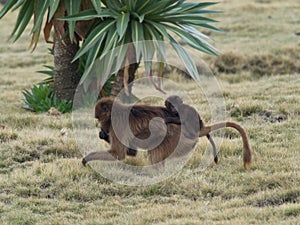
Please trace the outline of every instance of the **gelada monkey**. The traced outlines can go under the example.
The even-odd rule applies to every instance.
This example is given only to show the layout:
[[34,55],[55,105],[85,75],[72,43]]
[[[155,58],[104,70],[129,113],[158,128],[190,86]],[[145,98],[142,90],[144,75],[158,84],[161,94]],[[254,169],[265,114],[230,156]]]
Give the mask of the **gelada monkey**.
[[[192,107],[183,103],[182,99],[178,96],[169,96],[165,103],[166,109],[162,108],[158,108],[164,112],[164,115],[166,124],[171,123],[177,124],[179,125],[183,125],[184,129],[183,130],[185,137],[191,139],[195,139],[198,135],[199,131],[203,126],[203,122],[200,117],[196,110]],[[104,140],[110,144],[109,137],[109,127],[101,127],[101,131],[99,133],[99,138]],[[208,133],[206,138],[208,138],[213,147],[214,155],[214,160],[216,164],[218,162],[218,158],[215,143]],[[132,156],[136,156],[137,152],[137,149],[128,148],[127,155]],[[133,108],[133,112],[137,111]],[[180,112],[180,118],[178,111]]]
[[[209,140],[213,147],[214,155],[214,160],[217,164],[218,158],[216,148],[213,140],[209,134],[211,132],[225,127],[229,127],[234,128],[239,131],[242,137],[243,143],[243,154],[244,168],[246,169],[250,166],[252,158],[252,152],[249,143],[249,139],[246,132],[244,128],[238,124],[234,122],[227,121],[221,122],[208,126],[204,126],[204,124],[196,110],[192,107],[183,103],[182,99],[178,96],[174,95],[166,99],[165,104],[167,109],[178,115],[178,117],[168,117],[164,120],[167,123],[183,124],[183,132],[185,136],[191,137],[198,132],[199,137],[206,136]],[[190,119],[192,117],[198,117],[199,122],[200,126],[195,126]],[[198,130],[196,129],[201,128]]]
[[[166,117],[165,119],[165,123],[167,124],[172,123],[180,125],[182,125],[183,133],[185,137],[190,138],[198,137],[199,133],[199,132],[204,126],[204,124],[200,116],[196,110],[193,107],[183,103],[183,101],[180,97],[176,95],[171,95],[173,96],[170,96],[166,99],[165,104],[166,108],[171,112],[172,116],[170,117]],[[216,147],[214,142],[212,138],[209,133],[206,136],[210,142],[212,146],[214,155],[214,159],[215,163],[218,163],[218,157]]]
[[[95,109],[95,116],[99,121],[102,127],[109,132],[111,147],[108,151],[103,151],[93,152],[84,157],[82,161],[84,165],[88,162],[94,160],[124,160],[128,147],[123,144],[117,137],[113,128],[111,119],[112,113],[112,106],[115,106],[117,112],[114,117],[114,123],[118,124],[121,128],[127,126],[123,123],[128,119],[124,114],[123,111],[130,111],[129,115],[129,125],[133,135],[139,138],[146,138],[151,134],[149,127],[150,122],[153,118],[158,117],[165,119],[167,117],[172,117],[166,108],[162,107],[143,105],[125,105],[117,101],[113,98],[103,98],[97,102]],[[154,148],[150,148],[151,141],[141,146],[133,146],[134,148],[139,147],[148,149],[148,152],[150,163],[153,164],[163,161],[177,149],[177,145],[180,144],[182,150],[181,154],[185,154],[192,149],[198,140],[198,136],[194,139],[182,138],[185,140],[180,143],[178,141],[181,136],[181,129],[179,125],[170,123],[166,126],[161,123],[156,123],[156,130],[159,136],[159,131],[166,131],[164,138],[160,144]],[[249,144],[248,138],[244,129],[239,125],[233,122],[229,122],[225,121],[208,126],[202,127],[199,133],[199,137],[205,136],[212,131],[227,127],[232,127],[236,129],[241,133],[244,147],[243,152],[244,167],[247,169],[251,162],[252,153]],[[130,144],[133,137],[131,136],[124,129],[123,138]]]
[[[93,152],[84,157],[82,161],[83,165],[92,160],[105,160],[109,161],[125,159],[128,149],[142,148],[147,150],[149,158],[150,164],[155,164],[161,162],[172,154],[177,157],[186,156],[186,154],[192,150],[198,140],[198,136],[193,139],[181,138],[181,126],[174,124],[165,125],[164,118],[171,115],[165,107],[151,106],[141,104],[131,105],[127,105],[123,104],[111,97],[107,97],[97,101],[95,108],[95,117],[100,122],[102,130],[108,131],[109,139],[111,146],[108,151],[101,151]],[[155,121],[156,117],[161,119],[159,121]],[[140,139],[137,141],[134,139],[136,138]]]
[[[108,143],[110,143],[109,130],[111,125],[108,121],[108,123],[104,124],[101,125],[101,129],[99,133],[99,138],[104,140]],[[150,111],[155,111],[159,112],[159,117],[167,118],[171,118],[173,116],[178,117],[178,115],[173,115],[175,114],[171,111],[163,107],[152,107]],[[139,109],[141,108],[139,107],[134,106],[131,110],[132,115],[141,116],[141,113],[143,110]],[[127,155],[135,157],[137,154],[137,150],[132,148],[128,148],[126,154]],[[148,112],[145,110],[144,109],[144,113]],[[148,108],[149,108],[149,106],[147,106]],[[151,116],[150,118],[152,118]]]

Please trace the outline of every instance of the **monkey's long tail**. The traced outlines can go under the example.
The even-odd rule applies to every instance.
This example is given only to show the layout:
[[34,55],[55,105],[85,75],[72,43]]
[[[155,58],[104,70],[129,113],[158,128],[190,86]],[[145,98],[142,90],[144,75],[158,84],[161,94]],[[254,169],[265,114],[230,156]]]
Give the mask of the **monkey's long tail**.
[[249,144],[249,140],[246,132],[244,128],[240,125],[234,122],[227,121],[223,121],[225,122],[222,122],[210,125],[211,126],[206,126],[202,128],[201,129],[199,133],[199,137],[201,137],[205,136],[211,132],[225,127],[231,127],[236,129],[237,130],[238,130],[242,137],[243,145],[243,157],[244,167],[246,170],[250,166],[252,158],[252,152]]

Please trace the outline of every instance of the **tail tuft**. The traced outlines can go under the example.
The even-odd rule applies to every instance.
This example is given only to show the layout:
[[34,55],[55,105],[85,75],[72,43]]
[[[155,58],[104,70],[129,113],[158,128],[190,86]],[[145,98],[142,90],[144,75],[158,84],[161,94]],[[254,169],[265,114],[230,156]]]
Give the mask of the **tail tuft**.
[[217,154],[214,158],[214,161],[217,165],[218,161],[218,156]]
[[251,163],[252,162],[244,162],[244,169],[246,170],[250,167]]

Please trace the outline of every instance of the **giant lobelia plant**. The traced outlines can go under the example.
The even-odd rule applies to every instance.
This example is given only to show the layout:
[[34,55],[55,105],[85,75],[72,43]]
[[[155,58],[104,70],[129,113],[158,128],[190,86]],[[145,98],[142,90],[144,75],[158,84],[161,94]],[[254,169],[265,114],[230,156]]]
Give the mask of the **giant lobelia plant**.
[[[117,55],[117,57],[111,56],[107,62],[102,63],[103,67],[111,66],[117,68],[116,70],[103,68],[103,70],[116,72],[115,84],[112,88],[111,95],[117,95],[123,86],[130,92],[127,87],[128,81],[132,81],[138,64],[143,60],[145,64],[146,75],[151,79],[152,74],[151,67],[151,61],[156,53],[162,65],[166,57],[163,43],[167,43],[171,45],[182,60],[189,73],[194,79],[199,80],[199,76],[196,69],[194,62],[183,47],[177,40],[180,39],[186,44],[193,48],[210,55],[216,55],[217,50],[206,41],[211,39],[200,31],[198,28],[219,31],[219,29],[212,25],[216,21],[207,17],[206,14],[213,14],[218,12],[211,10],[205,10],[206,7],[217,4],[213,2],[189,2],[182,0],[119,0],[109,1],[103,0],[93,9],[89,9],[63,19],[73,22],[77,21],[92,20],[96,22],[86,37],[80,49],[75,56],[74,61],[85,55],[87,59],[85,72],[82,81],[87,77],[96,59],[107,60],[107,54],[112,55]],[[160,68],[158,76],[162,76],[162,71]],[[131,62],[128,66],[125,62]],[[116,54],[111,54],[116,50]]]
[[[199,80],[194,62],[179,42],[178,38],[191,47],[207,54],[216,55],[216,49],[207,42],[210,38],[202,33],[198,29],[220,30],[210,24],[217,22],[205,15],[218,12],[204,9],[216,3],[212,2],[188,2],[184,0],[80,0],[76,1],[70,0],[8,0],[0,12],[0,19],[10,10],[20,9],[12,35],[15,41],[21,36],[33,16],[32,39],[31,45],[35,48],[43,29],[45,39],[49,42],[51,28],[54,28],[54,72],[55,91],[59,99],[71,100],[80,77],[78,71],[78,59],[84,59],[84,73],[82,81],[86,78],[97,59],[105,59],[103,66],[112,66],[116,67],[112,88],[109,94],[116,95],[124,87],[130,95],[128,84],[134,79],[134,74],[141,60],[145,61],[146,74],[151,80],[151,60],[157,52],[161,62],[165,62],[164,47],[162,43],[168,43],[174,48],[186,67],[189,73],[194,79]],[[106,56],[118,48],[118,62],[113,62],[115,59]],[[79,43],[83,39],[83,43],[79,49]],[[137,62],[129,65],[125,62]],[[162,76],[161,69],[158,75]],[[43,22],[47,15],[47,21]]]

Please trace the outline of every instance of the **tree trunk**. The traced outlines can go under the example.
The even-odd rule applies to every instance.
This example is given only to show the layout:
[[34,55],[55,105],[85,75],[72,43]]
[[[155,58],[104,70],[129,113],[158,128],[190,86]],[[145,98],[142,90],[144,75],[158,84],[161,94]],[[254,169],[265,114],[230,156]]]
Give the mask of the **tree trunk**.
[[72,44],[68,36],[63,41],[63,42],[59,40],[55,41],[54,46],[54,85],[55,93],[58,99],[62,100],[66,100],[68,101],[73,100],[74,95],[78,84],[80,80],[80,75],[78,71],[79,63],[78,59],[75,62],[71,63],[73,59],[79,48],[79,45],[74,42]]

